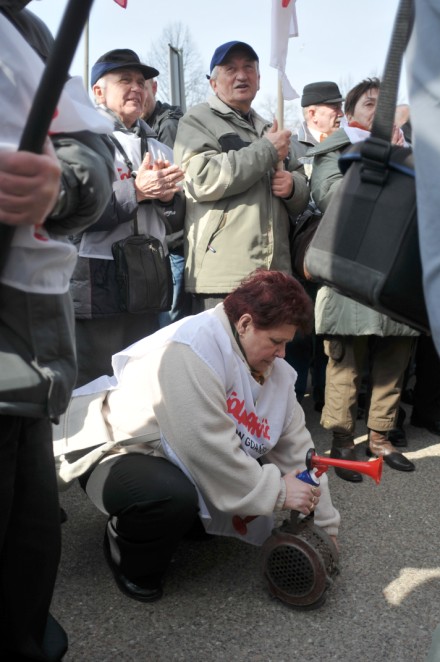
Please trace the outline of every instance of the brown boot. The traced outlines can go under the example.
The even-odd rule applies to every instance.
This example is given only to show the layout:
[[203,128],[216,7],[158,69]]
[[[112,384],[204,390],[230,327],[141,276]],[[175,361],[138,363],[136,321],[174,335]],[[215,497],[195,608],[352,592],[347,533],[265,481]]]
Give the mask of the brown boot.
[[[333,431],[333,437],[332,446],[330,454],[330,458],[352,461],[357,461],[358,459],[356,453],[353,436],[348,433]],[[359,472],[340,467],[334,467],[336,475],[344,480],[351,482],[361,482],[364,478]]]
[[378,457],[382,456],[385,462],[392,468],[401,471],[415,471],[415,465],[396,449],[387,437],[387,433],[378,431],[370,430],[369,433],[369,446],[366,451],[367,455]]

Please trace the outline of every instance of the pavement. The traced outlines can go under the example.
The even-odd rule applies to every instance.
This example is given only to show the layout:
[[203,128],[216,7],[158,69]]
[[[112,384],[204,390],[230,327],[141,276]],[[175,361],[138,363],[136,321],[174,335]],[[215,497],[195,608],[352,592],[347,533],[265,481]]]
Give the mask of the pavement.
[[[408,457],[417,465],[414,473],[397,472],[385,465],[379,486],[367,475],[361,484],[348,483],[335,476],[332,468],[328,474],[333,501],[341,513],[340,546],[340,573],[327,593],[325,604],[318,609],[309,611],[294,609],[269,596],[261,571],[261,549],[236,540],[217,537],[208,541],[182,543],[172,565],[162,600],[148,605],[133,601],[119,591],[104,560],[102,550],[105,516],[95,509],[77,484],[61,494],[61,503],[69,517],[63,528],[63,553],[51,612],[65,627],[69,637],[69,650],[63,662],[289,662],[309,660],[348,662],[426,662],[433,632],[440,623],[440,553],[438,536],[440,504],[440,438],[407,423]],[[304,400],[306,419],[319,455],[328,454],[330,437],[321,427],[310,396]],[[359,420],[356,440],[362,460],[366,443],[366,426]]]

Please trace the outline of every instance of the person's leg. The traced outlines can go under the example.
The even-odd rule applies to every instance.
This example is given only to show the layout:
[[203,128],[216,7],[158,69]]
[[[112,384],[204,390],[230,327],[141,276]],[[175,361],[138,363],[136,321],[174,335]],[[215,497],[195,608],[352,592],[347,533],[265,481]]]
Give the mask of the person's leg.
[[147,313],[138,315],[126,313],[123,313],[107,317],[90,319],[77,319],[75,324],[78,374],[76,387],[81,386],[103,375],[113,375],[111,362],[112,356],[137,341],[153,333],[159,329],[159,318],[157,313]]
[[312,338],[311,334],[303,334],[298,330],[293,340],[286,345],[286,350],[285,359],[296,371],[298,376],[295,386],[296,395],[299,403],[301,402],[307,390],[308,375],[312,357]]
[[61,627],[50,617],[49,612],[60,555],[61,538],[58,494],[53,455],[51,425],[48,420],[2,416],[2,434],[0,440],[0,465],[1,469],[0,492],[2,511],[0,530],[1,557],[0,568],[0,651],[8,651],[1,659],[26,659],[47,661],[60,660],[67,647],[67,638]]
[[411,424],[417,427],[424,427],[434,434],[440,435],[440,359],[435,347],[431,336],[421,335],[418,339],[417,349],[415,356],[415,374],[416,380],[413,393],[413,408],[411,418]]
[[357,415],[357,398],[360,381],[362,375],[361,370],[367,346],[368,336],[334,336],[324,340],[324,347],[328,360],[326,374],[325,403],[321,418],[321,424],[325,429],[339,431],[353,437]]
[[173,280],[173,298],[172,305],[170,310],[159,314],[160,326],[161,328],[181,319],[191,314],[191,299],[189,294],[185,292],[184,281],[184,271],[185,261],[182,247],[182,254],[177,250],[174,252],[170,251],[169,255]]
[[177,466],[164,459],[138,453],[128,453],[113,460],[102,463],[91,474],[85,486],[87,494],[98,507],[109,515],[105,538],[113,566],[132,583],[139,587],[153,590],[151,600],[160,597],[162,580],[180,540],[192,527],[198,518],[198,499],[195,487]]
[[314,402],[314,407],[316,411],[322,411],[324,405],[325,399],[326,369],[328,360],[324,350],[324,343],[323,336],[317,335],[313,331],[312,336],[312,343],[313,347],[312,352],[312,365],[311,369],[312,379],[312,391]]
[[415,467],[411,462],[396,449],[388,438],[388,432],[394,428],[396,423],[404,375],[410,358],[414,338],[406,336],[391,336],[389,337],[376,337],[371,347],[371,396],[367,424],[369,431],[369,453],[377,457],[382,456],[389,466],[395,469],[405,471],[413,471]]
[[[331,453],[331,458],[353,461],[357,460],[354,442],[354,433],[357,414],[357,400],[364,359],[368,341],[368,336],[339,336],[324,340],[324,347],[328,360],[326,374],[325,401],[321,418],[321,425],[333,433]],[[358,472],[342,468],[335,468],[335,472],[339,477],[352,482],[362,482],[362,475]]]

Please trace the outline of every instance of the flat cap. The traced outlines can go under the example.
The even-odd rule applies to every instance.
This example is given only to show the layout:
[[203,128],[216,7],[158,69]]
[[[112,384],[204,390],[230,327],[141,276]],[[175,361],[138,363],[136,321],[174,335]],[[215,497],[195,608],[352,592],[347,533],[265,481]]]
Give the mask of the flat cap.
[[343,102],[344,100],[337,84],[330,81],[324,81],[307,84],[304,88],[301,100],[301,106],[306,107],[312,105]]

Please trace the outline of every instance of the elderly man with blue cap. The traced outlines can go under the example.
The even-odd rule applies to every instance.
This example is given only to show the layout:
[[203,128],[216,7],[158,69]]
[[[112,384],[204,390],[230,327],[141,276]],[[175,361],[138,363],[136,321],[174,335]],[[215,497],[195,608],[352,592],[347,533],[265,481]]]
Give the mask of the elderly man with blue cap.
[[192,107],[180,120],[174,148],[175,161],[185,170],[186,217],[185,222],[186,290],[192,293],[194,314],[213,307],[238,285],[244,277],[259,267],[290,272],[291,266],[289,247],[289,216],[296,217],[307,206],[309,194],[303,168],[289,152],[291,131],[279,129],[276,120],[272,124],[259,116],[251,106],[259,88],[259,57],[250,45],[240,41],[231,41],[217,47],[211,60],[209,80],[214,95],[206,102]]
[[[114,129],[111,139],[115,146],[115,180],[113,184],[113,196],[102,217],[86,231],[74,238],[79,254],[77,265],[71,283],[71,291],[75,305],[78,376],[77,387],[104,374],[112,374],[111,357],[115,353],[159,328],[158,310],[145,308],[135,312],[127,310],[120,292],[120,280],[117,275],[112,248],[113,244],[135,234],[151,236],[161,242],[164,255],[168,253],[166,235],[183,229],[184,211],[184,198],[179,186],[184,174],[173,162],[172,149],[157,140],[155,132],[141,119],[147,94],[146,82],[159,74],[158,70],[141,62],[137,54],[130,49],[114,49],[101,56],[93,66],[91,72],[91,85],[98,109],[112,120]],[[145,284],[136,281],[135,288],[142,292]]]

